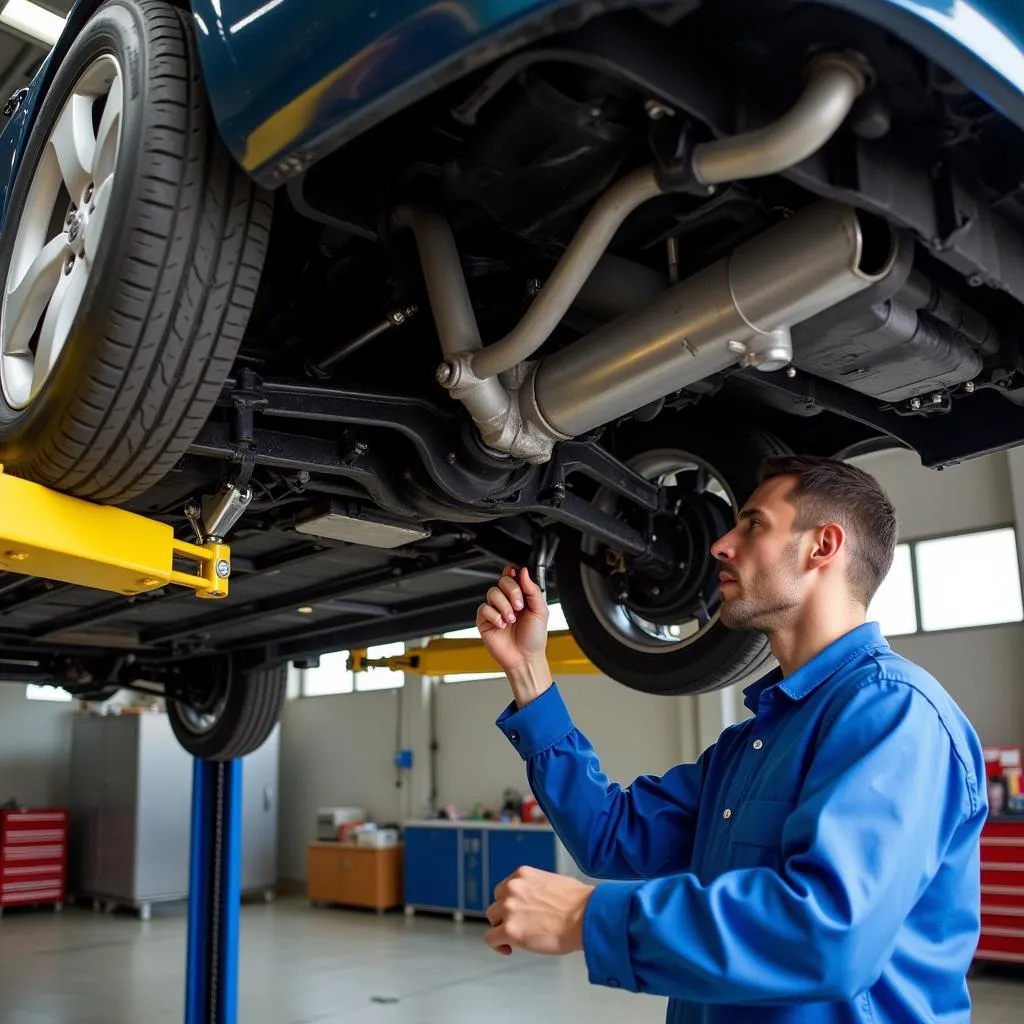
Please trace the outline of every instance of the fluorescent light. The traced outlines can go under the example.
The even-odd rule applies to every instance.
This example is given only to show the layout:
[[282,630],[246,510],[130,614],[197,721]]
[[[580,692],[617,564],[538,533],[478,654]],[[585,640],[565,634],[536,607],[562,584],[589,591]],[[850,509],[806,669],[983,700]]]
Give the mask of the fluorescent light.
[[55,44],[63,30],[66,19],[27,0],[10,0],[0,13],[0,23],[38,42],[50,47]]

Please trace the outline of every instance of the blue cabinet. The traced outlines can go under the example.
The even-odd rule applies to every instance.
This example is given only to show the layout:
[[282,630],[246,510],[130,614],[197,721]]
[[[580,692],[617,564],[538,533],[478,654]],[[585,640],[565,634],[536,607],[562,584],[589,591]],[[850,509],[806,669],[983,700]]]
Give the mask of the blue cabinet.
[[417,909],[450,911],[459,919],[466,915],[483,916],[493,900],[494,887],[523,865],[549,871],[568,872],[573,869],[564,848],[549,827],[519,826],[487,822],[410,822],[405,825],[405,901],[407,914]]
[[489,833],[488,864],[488,893],[493,894],[495,887],[522,866],[529,866],[553,872],[558,869],[554,833],[511,829],[507,831],[494,830]]
[[404,891],[406,904],[435,909],[457,909],[460,905],[460,885],[458,857],[459,833],[453,829],[424,827],[406,830],[404,858]]
[[491,902],[489,898],[490,890],[485,890],[484,853],[484,833],[480,830],[459,830],[462,861],[462,888],[463,892],[462,909],[468,912],[484,913]]

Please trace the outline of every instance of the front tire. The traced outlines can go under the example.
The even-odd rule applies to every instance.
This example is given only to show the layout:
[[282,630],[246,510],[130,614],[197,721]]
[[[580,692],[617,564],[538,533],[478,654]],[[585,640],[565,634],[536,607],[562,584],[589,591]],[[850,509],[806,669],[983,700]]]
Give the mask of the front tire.
[[[717,572],[710,554],[710,544],[733,525],[735,515],[757,487],[760,466],[766,458],[788,452],[782,443],[762,430],[683,425],[636,431],[616,454],[647,478],[679,489],[680,508],[673,522],[663,520],[658,529],[677,530],[676,542],[685,555],[686,570],[674,578],[653,581],[627,565],[616,584],[613,577],[592,567],[608,554],[576,531],[566,531],[559,540],[554,567],[558,594],[569,626],[582,651],[602,673],[637,691],[660,695],[690,695],[720,689],[762,669],[771,656],[767,640],[762,634],[729,630],[719,620],[714,606],[718,598]],[[609,511],[615,511],[614,497],[599,491],[594,500]],[[699,608],[692,621],[688,617],[690,608]]]
[[191,25],[184,12],[161,0],[108,0],[85,26],[63,59],[42,102],[23,154],[0,244],[0,459],[11,472],[83,498],[119,505],[145,492],[172,469],[205,422],[231,369],[255,300],[269,235],[271,202],[236,166],[217,134],[208,107]]

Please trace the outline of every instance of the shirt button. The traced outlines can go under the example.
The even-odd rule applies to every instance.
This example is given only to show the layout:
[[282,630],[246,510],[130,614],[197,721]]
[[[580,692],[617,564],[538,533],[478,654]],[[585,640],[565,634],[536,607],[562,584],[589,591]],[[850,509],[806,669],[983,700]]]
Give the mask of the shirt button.
[[727,820],[731,818],[733,813],[732,809],[726,808],[723,813],[723,818]]
[[758,739],[753,742],[753,750],[761,750],[763,747],[763,741],[760,739]]
[[510,740],[514,743],[519,743],[520,739],[520,734],[517,730],[512,730],[509,734]]

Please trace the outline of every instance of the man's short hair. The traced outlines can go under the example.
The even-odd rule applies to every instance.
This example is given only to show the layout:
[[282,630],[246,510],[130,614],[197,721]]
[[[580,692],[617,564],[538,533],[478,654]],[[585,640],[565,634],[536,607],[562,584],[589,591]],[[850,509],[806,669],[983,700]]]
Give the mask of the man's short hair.
[[760,482],[781,477],[795,477],[795,485],[787,497],[797,510],[793,529],[804,531],[832,522],[839,523],[846,532],[849,544],[849,584],[852,594],[866,608],[891,568],[897,538],[898,526],[894,507],[882,488],[870,474],[848,463],[832,458],[793,455],[768,458],[761,466]]

